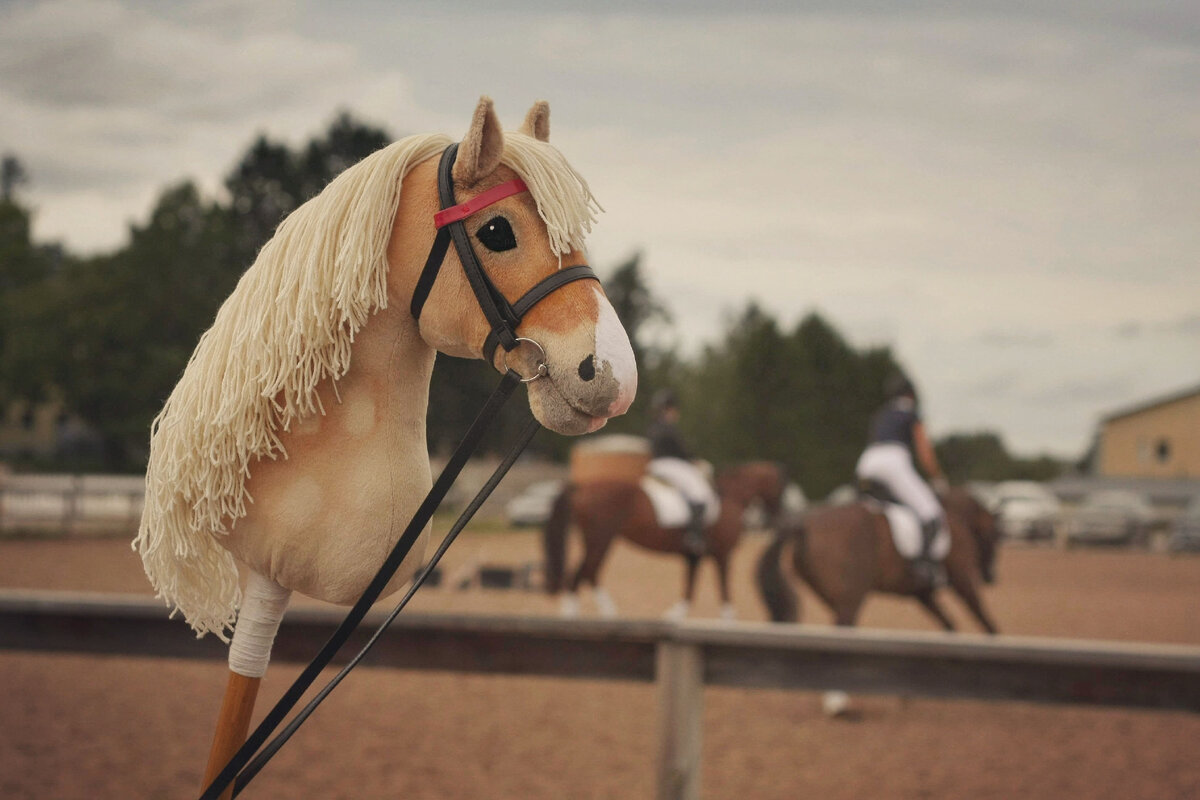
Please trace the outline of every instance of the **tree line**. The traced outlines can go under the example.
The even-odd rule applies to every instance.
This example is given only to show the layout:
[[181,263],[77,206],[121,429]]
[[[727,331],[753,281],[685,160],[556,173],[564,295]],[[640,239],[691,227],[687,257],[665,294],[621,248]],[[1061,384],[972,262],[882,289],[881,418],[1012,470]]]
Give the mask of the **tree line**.
[[[298,148],[259,135],[225,177],[223,198],[206,198],[191,179],[164,188],[145,221],[130,226],[128,242],[115,252],[85,258],[56,245],[33,241],[30,211],[17,196],[29,177],[15,156],[4,157],[0,179],[0,409],[55,400],[97,432],[93,449],[60,450],[49,464],[17,463],[21,467],[137,471],[145,466],[150,423],[178,379],[201,333],[280,221],[347,167],[394,140],[387,132],[342,113],[320,134]],[[672,325],[666,303],[649,291],[640,252],[601,273],[610,299],[630,335],[640,369],[640,394],[629,414],[610,423],[606,431],[641,433],[648,421],[649,400],[657,388],[671,387],[679,396],[684,413],[681,425],[698,452],[718,464],[759,457],[782,462],[810,496],[819,496],[850,479],[871,412],[881,403],[884,378],[900,367],[887,347],[856,349],[825,319],[813,312],[787,331],[761,307],[748,303],[719,338],[695,356],[683,357],[676,346],[657,344],[652,333]],[[430,392],[429,443],[435,453],[453,448],[496,381],[495,373],[477,361],[439,356]],[[937,444],[951,479],[1046,478],[1059,469],[1054,461],[1014,459],[995,433],[952,435]],[[497,451],[514,436],[527,412],[513,402],[483,446]],[[572,441],[543,433],[531,447],[544,456],[563,459]]]

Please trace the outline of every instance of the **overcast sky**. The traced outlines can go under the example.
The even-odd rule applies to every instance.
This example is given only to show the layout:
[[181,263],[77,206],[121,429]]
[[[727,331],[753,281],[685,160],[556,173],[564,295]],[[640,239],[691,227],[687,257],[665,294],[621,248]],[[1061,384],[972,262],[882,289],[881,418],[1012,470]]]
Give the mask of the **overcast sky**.
[[679,343],[691,352],[723,331],[728,316],[754,298],[788,327],[811,309],[825,314],[855,345],[890,344],[918,381],[933,434],[993,428],[1019,453],[1082,454],[1102,413],[1200,382],[1200,3],[1070,2],[1020,11],[1003,2],[924,3],[440,2],[239,3],[21,2],[0,1],[0,150],[17,154],[33,178],[21,197],[36,209],[36,235],[84,254],[119,247],[165,185],[190,177],[211,193],[258,132],[299,145],[345,109],[400,136],[429,130],[461,135],[479,95],[490,94],[506,124],[515,127],[536,98],[552,103],[552,139],[587,179],[606,211],[590,242],[591,262],[603,271],[638,249],[653,290],[669,303]]

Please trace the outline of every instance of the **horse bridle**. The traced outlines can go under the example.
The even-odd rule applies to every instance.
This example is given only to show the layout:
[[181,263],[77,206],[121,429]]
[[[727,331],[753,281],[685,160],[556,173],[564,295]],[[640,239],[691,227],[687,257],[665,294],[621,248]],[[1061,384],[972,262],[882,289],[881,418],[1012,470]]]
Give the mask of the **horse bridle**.
[[543,377],[548,371],[544,349],[537,341],[517,335],[517,329],[525,315],[538,303],[557,289],[579,279],[599,279],[589,265],[577,265],[558,270],[535,284],[514,302],[510,302],[496,286],[481,266],[471,243],[464,219],[504,198],[529,190],[520,177],[498,185],[461,204],[456,203],[452,173],[459,144],[453,143],[443,151],[438,168],[438,189],[440,210],[434,217],[437,232],[411,300],[410,308],[413,318],[419,322],[421,312],[433,286],[452,240],[467,279],[491,329],[482,346],[483,357],[493,364],[496,347],[503,347],[506,355],[522,343],[532,344],[541,353],[535,375],[521,378],[524,383]]

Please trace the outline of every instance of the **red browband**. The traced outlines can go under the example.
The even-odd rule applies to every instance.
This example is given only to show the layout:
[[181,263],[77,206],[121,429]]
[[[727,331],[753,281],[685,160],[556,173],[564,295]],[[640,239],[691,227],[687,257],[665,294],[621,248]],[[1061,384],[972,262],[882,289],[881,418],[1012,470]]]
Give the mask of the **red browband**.
[[498,185],[480,194],[468,201],[437,212],[434,216],[435,227],[440,229],[446,225],[463,219],[478,211],[507,197],[526,191],[527,187],[524,181],[518,178]]

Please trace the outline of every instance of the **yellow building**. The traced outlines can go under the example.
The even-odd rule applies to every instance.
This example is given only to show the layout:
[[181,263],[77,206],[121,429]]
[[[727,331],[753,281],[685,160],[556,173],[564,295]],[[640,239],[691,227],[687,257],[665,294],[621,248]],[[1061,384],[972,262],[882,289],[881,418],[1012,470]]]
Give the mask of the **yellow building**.
[[1152,400],[1107,416],[1101,422],[1098,469],[1099,475],[1174,478],[1200,478],[1200,385],[1187,390]]

